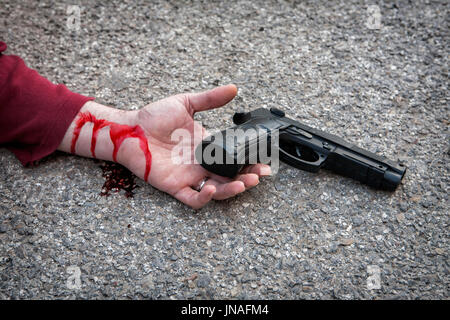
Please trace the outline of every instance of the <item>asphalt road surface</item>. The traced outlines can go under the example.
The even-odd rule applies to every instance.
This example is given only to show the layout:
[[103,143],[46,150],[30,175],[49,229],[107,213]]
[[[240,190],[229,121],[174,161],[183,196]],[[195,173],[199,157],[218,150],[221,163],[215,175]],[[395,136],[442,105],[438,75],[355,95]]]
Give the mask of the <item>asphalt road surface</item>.
[[449,101],[448,90],[449,28],[448,1],[375,1],[335,1],[164,1],[148,3],[141,1],[76,1],[63,2],[2,0],[0,8],[0,36],[8,45],[8,54],[17,54],[51,81],[65,84],[73,91],[95,97],[98,102],[124,109],[136,109],[148,103],[177,93],[205,90],[221,84],[235,83],[239,88],[238,97],[225,108],[200,114],[197,118],[212,132],[231,126],[231,115],[239,109],[280,107],[290,117],[343,138],[373,152],[405,163],[409,168],[402,184],[393,194],[375,190],[327,171],[313,174],[282,165],[277,175],[263,179],[257,187],[233,199],[213,202],[197,212],[139,180],[134,198],[126,198],[122,191],[105,198],[99,195],[104,179],[98,161],[56,152],[34,168],[23,168],[10,152],[0,149],[0,298],[180,299],[449,299]]

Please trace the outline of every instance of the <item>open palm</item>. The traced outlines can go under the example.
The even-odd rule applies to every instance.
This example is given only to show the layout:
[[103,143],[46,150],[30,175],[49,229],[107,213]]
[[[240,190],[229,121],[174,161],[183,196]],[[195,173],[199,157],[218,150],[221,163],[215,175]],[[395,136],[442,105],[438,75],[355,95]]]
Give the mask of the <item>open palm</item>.
[[[194,122],[193,117],[195,113],[223,106],[235,97],[238,89],[233,85],[220,87],[201,93],[175,95],[148,105],[143,108],[136,113],[136,123],[142,127],[148,140],[149,147],[152,154],[152,163],[148,182],[158,189],[168,193],[184,203],[196,209],[201,208],[212,199],[220,200],[234,196],[258,184],[260,176],[271,174],[270,167],[262,164],[258,164],[245,168],[243,172],[233,179],[224,178],[208,172],[198,164],[178,164],[173,161],[172,156],[173,150],[179,142],[171,139],[172,133],[178,129],[184,129],[194,137],[194,132],[201,132],[203,137],[208,135],[206,131],[198,122]],[[144,170],[144,163],[142,157],[136,156],[127,166],[142,179]],[[209,178],[199,192],[195,189],[204,178]],[[192,155],[196,146],[193,142],[190,146]]]

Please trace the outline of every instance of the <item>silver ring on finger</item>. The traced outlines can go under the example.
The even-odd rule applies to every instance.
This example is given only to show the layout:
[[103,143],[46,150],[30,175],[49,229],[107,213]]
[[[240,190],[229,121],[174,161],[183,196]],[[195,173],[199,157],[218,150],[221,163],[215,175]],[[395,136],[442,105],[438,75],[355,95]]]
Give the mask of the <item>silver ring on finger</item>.
[[206,182],[209,178],[207,177],[205,177],[198,185],[196,188],[197,191],[200,192],[204,186]]

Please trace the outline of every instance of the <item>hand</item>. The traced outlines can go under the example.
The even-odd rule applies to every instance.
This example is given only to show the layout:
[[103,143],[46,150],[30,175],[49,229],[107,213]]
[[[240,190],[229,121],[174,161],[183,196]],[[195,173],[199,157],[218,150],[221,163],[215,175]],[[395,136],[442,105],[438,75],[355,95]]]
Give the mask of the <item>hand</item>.
[[[212,199],[222,200],[236,195],[258,184],[261,176],[270,175],[271,171],[269,166],[261,164],[252,165],[244,169],[242,173],[233,179],[226,178],[212,174],[193,162],[189,164],[179,164],[172,160],[173,151],[178,145],[179,141],[172,141],[172,134],[175,130],[182,129],[189,133],[191,137],[195,136],[194,132],[204,137],[208,135],[207,131],[197,122],[193,122],[194,113],[223,106],[235,97],[238,89],[233,85],[228,85],[201,93],[191,94],[180,94],[158,101],[147,106],[138,111],[125,111],[112,108],[90,101],[85,104],[70,125],[58,149],[83,156],[118,162],[125,166],[139,177],[150,183],[155,187],[173,196],[184,203],[196,209],[201,208]],[[196,189],[205,178],[209,178],[199,193]],[[188,146],[193,156],[196,145],[190,142]]]
[[[201,132],[204,138],[208,133],[198,122],[194,122],[193,117],[195,113],[223,106],[235,97],[237,89],[233,84],[216,88],[205,92],[193,94],[178,94],[150,104],[133,114],[135,120],[130,122],[140,126],[144,130],[152,157],[151,169],[148,180],[149,183],[195,209],[201,208],[212,199],[220,200],[232,197],[252,187],[256,186],[259,182],[259,177],[271,174],[270,167],[262,164],[258,164],[247,167],[242,173],[233,179],[225,178],[208,172],[198,164],[175,164],[172,160],[172,151],[179,141],[171,141],[171,134],[178,129],[187,130],[193,137],[194,131]],[[143,179],[145,168],[145,161],[143,153],[138,147],[138,143],[129,144],[127,148],[134,148],[134,153],[131,149],[126,153],[131,156],[126,158],[123,164],[138,176]],[[209,178],[199,193],[195,189],[205,177]],[[194,154],[195,145],[192,145],[191,154]]]

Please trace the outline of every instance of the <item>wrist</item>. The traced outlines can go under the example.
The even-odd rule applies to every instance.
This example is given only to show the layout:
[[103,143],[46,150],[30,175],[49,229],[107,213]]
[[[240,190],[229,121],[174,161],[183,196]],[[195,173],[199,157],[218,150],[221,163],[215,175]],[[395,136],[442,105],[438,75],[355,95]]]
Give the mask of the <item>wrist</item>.
[[[68,152],[87,157],[91,157],[104,160],[115,161],[123,165],[127,166],[129,160],[126,151],[129,148],[127,143],[112,139],[112,134],[123,128],[135,125],[136,111],[127,111],[113,108],[102,105],[93,101],[88,101],[81,109],[69,127],[58,149],[62,151]],[[119,142],[122,150],[117,150]],[[110,131],[113,126],[114,130]]]
[[107,106],[97,103],[93,101],[89,101],[81,108],[79,113],[86,113],[88,112],[100,120],[105,120],[110,122],[115,123],[126,125],[134,125],[136,121],[135,122],[135,117],[136,111],[123,110]]

